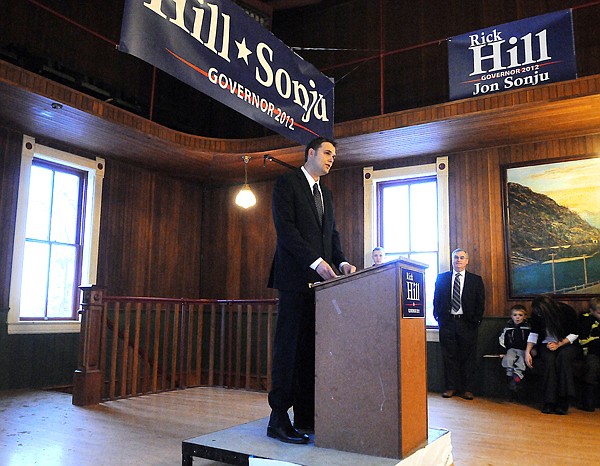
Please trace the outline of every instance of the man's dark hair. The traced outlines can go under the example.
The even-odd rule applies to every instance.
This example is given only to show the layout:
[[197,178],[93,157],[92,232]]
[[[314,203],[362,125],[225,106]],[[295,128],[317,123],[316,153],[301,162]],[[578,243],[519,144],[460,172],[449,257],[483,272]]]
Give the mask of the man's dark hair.
[[335,147],[337,146],[337,142],[334,140],[329,138],[321,137],[317,137],[309,142],[306,147],[305,150],[305,163],[308,159],[308,153],[310,149],[314,149],[316,151],[324,142],[328,142],[330,143]]

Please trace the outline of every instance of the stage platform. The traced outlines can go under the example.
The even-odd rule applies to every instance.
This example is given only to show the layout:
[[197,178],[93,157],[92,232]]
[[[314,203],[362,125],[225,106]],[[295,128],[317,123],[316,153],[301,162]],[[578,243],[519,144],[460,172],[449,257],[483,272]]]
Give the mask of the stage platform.
[[289,465],[316,466],[413,466],[427,464],[449,466],[453,463],[450,432],[444,429],[428,428],[428,444],[403,460],[370,456],[324,448],[315,447],[313,435],[308,445],[293,445],[284,443],[266,436],[268,417],[258,420],[209,434],[182,441],[182,466],[190,466],[201,463],[193,461],[194,457],[235,465],[264,466]]

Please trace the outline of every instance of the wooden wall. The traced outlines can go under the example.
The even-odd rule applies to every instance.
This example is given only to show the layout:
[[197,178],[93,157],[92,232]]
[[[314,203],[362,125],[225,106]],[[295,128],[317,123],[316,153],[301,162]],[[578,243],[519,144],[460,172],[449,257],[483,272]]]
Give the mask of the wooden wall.
[[[201,298],[200,284],[203,208],[203,187],[198,183],[173,179],[161,174],[107,159],[104,183],[99,250],[98,283],[106,287],[108,295],[124,295]],[[20,133],[0,127],[0,389],[69,385],[76,367],[79,341],[79,334],[8,335],[5,323],[9,302],[10,279],[22,137]]]
[[[276,241],[276,236],[272,218],[271,203],[271,194],[274,181],[255,183],[250,181],[251,188],[257,197],[257,205],[246,210],[235,205],[234,199],[241,186],[226,187],[207,190],[205,197],[205,214],[206,220],[203,224],[202,271],[201,290],[205,298],[268,298],[277,296],[276,290],[267,289],[267,284]],[[360,266],[362,262],[363,232],[362,167],[342,170],[334,170],[323,179],[323,183],[333,191],[337,226],[340,235],[343,249],[349,261]]]
[[270,199],[273,182],[252,183],[249,179],[251,188],[257,198],[257,205],[246,210],[234,204],[241,185],[209,189],[205,193],[202,254],[201,285],[202,298],[213,298],[241,299],[277,297],[273,290],[266,289],[272,257],[275,246],[275,238],[273,222],[271,216],[271,203]]
[[15,216],[16,208],[22,137],[19,133],[0,127],[0,315],[8,310],[10,278],[12,259],[12,248],[15,224],[11,219]]
[[[273,180],[251,184],[258,198],[257,206],[245,212],[232,203],[239,186],[206,187],[112,160],[106,160],[98,280],[113,295],[143,295],[177,297],[260,298],[276,296],[266,285],[275,244],[270,201]],[[353,64],[379,50],[378,4],[386,7],[384,50],[393,51],[496,24],[571,7],[583,6],[573,12],[579,77],[599,73],[600,28],[596,27],[600,3],[583,0],[540,2],[522,0],[483,2],[406,2],[357,0],[325,3],[329,6],[298,22],[291,16],[276,33],[291,46],[355,49],[340,57],[340,51],[303,52],[303,57],[336,79],[336,121],[343,121],[380,114],[378,60]],[[508,301],[501,188],[501,165],[509,163],[567,157],[600,153],[600,134],[575,137],[558,134],[552,140],[452,154],[439,154],[449,156],[450,208],[450,245],[466,247],[471,253],[470,269],[483,276],[487,290],[486,315],[503,317],[512,303]],[[13,42],[54,64],[58,63],[140,100],[143,116],[147,117],[152,75],[149,65],[116,51],[123,0],[111,0],[102,7],[111,14],[97,15],[97,3],[50,0],[44,3],[108,39],[104,40],[48,13],[31,2],[10,2],[0,20],[0,47]],[[4,324],[8,300],[21,136],[16,130],[0,128],[0,389],[68,383],[75,364],[78,335],[8,335]],[[439,43],[404,55],[390,55],[386,68],[386,112],[446,101],[445,45]],[[243,137],[248,129],[237,114],[231,113],[159,73],[155,121],[188,131],[187,124],[192,120],[199,134],[226,137]],[[360,267],[363,255],[363,208],[362,167],[334,171],[323,180],[334,192],[337,224],[348,259]],[[385,163],[385,167],[431,162],[417,157]],[[584,301],[572,300],[576,308],[584,308]]]
[[[506,254],[505,250],[502,195],[502,166],[513,163],[543,160],[554,160],[571,157],[595,155],[600,154],[600,134],[593,134],[588,136],[565,138],[505,147],[494,148],[451,155],[449,161],[450,215],[450,241],[451,249],[460,246],[465,247],[471,253],[469,269],[482,275],[486,288],[486,316],[506,316],[510,306],[519,302],[528,305],[525,301],[509,301],[507,294]],[[564,300],[580,310],[587,308],[587,300],[574,298],[573,300]]]
[[105,173],[99,249],[98,284],[105,286],[107,295],[116,296],[147,296],[200,298],[200,268],[203,210],[203,187],[198,183],[174,179],[155,172],[107,159]]
[[[276,241],[271,214],[272,181],[250,184],[259,201],[255,207],[244,211],[233,203],[240,186],[208,188],[107,159],[104,187],[98,280],[111,295],[140,295],[178,297],[235,298],[263,298],[276,296],[276,291],[265,288]],[[522,161],[549,160],[600,153],[600,134],[449,154],[450,248],[462,246],[471,252],[470,270],[482,275],[486,286],[486,316],[505,316],[510,305],[507,294],[501,178],[503,165]],[[0,333],[0,388],[50,385],[70,382],[70,374],[76,363],[77,335],[8,335],[3,324]],[[8,308],[8,295],[20,146],[20,134],[2,129],[0,133],[1,162],[0,170],[0,309]],[[323,181],[334,193],[337,225],[347,258],[360,267],[363,254],[363,206],[362,167],[331,171]],[[417,157],[384,164],[386,167],[431,162]],[[585,308],[585,301],[573,299],[570,303],[579,309]]]
[[[450,248],[463,247],[470,252],[470,270],[482,276],[486,287],[486,316],[507,316],[509,307],[521,301],[509,301],[507,291],[506,257],[504,235],[502,188],[502,165],[525,161],[548,160],[600,153],[600,134],[581,137],[558,139],[534,143],[449,154]],[[206,194],[207,208],[205,215],[212,220],[204,222],[202,290],[206,297],[237,297],[246,298],[275,296],[272,291],[265,288],[275,243],[274,229],[271,218],[270,194],[272,182],[251,185],[259,201],[256,206],[246,212],[234,205],[233,200],[239,187],[214,189]],[[337,226],[341,235],[343,247],[349,260],[360,267],[362,265],[364,228],[363,223],[363,192],[362,167],[341,170],[334,170],[322,180],[334,193]],[[378,169],[432,162],[429,157],[423,159],[415,158],[382,164]],[[569,302],[579,309],[585,308],[586,300],[574,299]]]
[[79,341],[79,334],[13,335],[7,335],[6,321],[9,304],[10,276],[11,272],[18,183],[20,166],[22,134],[0,127],[0,389],[64,385],[70,381],[77,362],[77,353]]

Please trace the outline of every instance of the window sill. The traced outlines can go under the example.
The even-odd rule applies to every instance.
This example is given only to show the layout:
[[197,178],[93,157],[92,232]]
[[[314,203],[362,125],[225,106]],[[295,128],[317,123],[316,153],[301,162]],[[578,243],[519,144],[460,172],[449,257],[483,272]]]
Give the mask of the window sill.
[[8,334],[40,334],[63,333],[79,333],[81,324],[79,321],[66,322],[66,321],[55,322],[41,321],[30,321],[26,322],[10,322],[7,324],[8,330]]

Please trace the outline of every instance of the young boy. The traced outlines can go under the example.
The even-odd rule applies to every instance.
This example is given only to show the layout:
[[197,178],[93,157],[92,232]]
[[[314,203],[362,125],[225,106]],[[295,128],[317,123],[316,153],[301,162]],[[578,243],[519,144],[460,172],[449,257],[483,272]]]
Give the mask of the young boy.
[[502,355],[502,365],[505,369],[510,391],[516,392],[523,378],[526,367],[525,356],[525,350],[527,346],[527,340],[531,330],[530,326],[527,320],[527,313],[526,308],[522,305],[514,305],[511,309],[511,319],[508,321],[499,338],[499,342],[502,347],[506,349],[506,354]]

